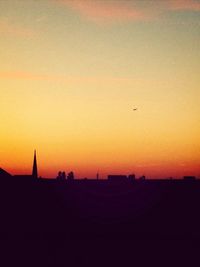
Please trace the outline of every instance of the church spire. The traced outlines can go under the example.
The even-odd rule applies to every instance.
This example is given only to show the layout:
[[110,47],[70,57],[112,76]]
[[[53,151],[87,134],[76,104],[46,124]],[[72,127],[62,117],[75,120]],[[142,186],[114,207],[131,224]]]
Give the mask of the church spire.
[[35,180],[36,179],[38,178],[37,163],[36,154],[36,150],[34,150],[34,158],[33,163],[32,176]]

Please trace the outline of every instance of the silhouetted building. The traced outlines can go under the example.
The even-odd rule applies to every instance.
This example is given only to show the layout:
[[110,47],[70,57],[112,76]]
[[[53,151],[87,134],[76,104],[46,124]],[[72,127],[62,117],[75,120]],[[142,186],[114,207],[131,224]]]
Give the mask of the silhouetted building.
[[58,174],[57,179],[60,180],[66,180],[66,175],[64,171],[63,172],[59,171]]
[[192,181],[190,180],[195,180],[197,178],[194,176],[184,176],[183,179],[185,180]]
[[135,179],[135,174],[132,174],[128,176],[128,178],[130,181],[134,181]]
[[62,175],[62,179],[65,180],[66,180],[66,174],[63,170]]
[[140,177],[139,180],[145,180],[146,178],[144,175]]
[[11,174],[4,170],[5,169],[0,168],[0,178],[10,178],[13,176]]
[[68,173],[67,178],[69,180],[74,180],[74,173],[72,171]]
[[115,182],[122,181],[127,181],[127,176],[125,175],[108,175],[108,180],[111,181]]
[[32,175],[24,174],[22,175],[14,175],[13,177],[20,181],[25,181],[23,182],[29,181],[33,179],[33,176]]
[[35,179],[39,178],[38,177],[37,162],[36,155],[36,151],[35,149],[34,154],[33,166],[32,173],[32,177]]

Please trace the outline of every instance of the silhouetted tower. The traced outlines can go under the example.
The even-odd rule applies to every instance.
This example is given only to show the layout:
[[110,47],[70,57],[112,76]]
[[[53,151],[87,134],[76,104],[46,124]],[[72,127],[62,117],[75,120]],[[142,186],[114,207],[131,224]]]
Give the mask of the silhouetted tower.
[[35,180],[36,179],[38,178],[37,163],[36,154],[36,150],[35,149],[34,154],[33,167],[32,172],[32,176]]

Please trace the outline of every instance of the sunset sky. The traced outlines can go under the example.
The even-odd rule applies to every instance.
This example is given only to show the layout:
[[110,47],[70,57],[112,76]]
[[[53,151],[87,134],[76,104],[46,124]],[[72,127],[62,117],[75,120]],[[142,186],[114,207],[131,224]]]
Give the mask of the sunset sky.
[[[33,150],[37,150],[39,174],[44,177],[56,177],[58,170],[73,171],[77,177],[95,177],[98,171],[102,179],[109,173],[145,175],[150,178],[190,175],[200,176],[200,1],[194,0],[146,0],[141,1],[133,0],[112,1],[82,0],[0,0],[0,151],[0,166],[13,174],[31,173]],[[137,112],[132,110],[138,108]]]

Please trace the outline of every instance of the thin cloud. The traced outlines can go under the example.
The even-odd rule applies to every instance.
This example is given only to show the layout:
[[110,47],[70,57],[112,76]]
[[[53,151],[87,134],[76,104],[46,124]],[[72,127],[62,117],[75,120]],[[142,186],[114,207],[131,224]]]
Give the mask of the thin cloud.
[[0,22],[0,34],[3,35],[9,35],[13,36],[24,37],[29,38],[34,36],[34,32],[31,30],[27,28],[20,25],[15,24],[7,19],[1,19]]
[[0,77],[1,79],[18,80],[24,80],[39,81],[56,82],[71,83],[75,83],[80,82],[80,83],[84,82],[93,83],[99,82],[101,80],[109,82],[128,82],[133,81],[133,79],[124,77],[114,77],[104,76],[100,77],[92,76],[71,76],[69,77],[64,75],[38,74],[33,73],[29,72],[19,71],[0,71]]
[[93,21],[97,23],[105,22],[109,23],[125,21],[139,21],[148,19],[149,17],[145,11],[134,6],[133,3],[126,1],[127,2],[121,1],[104,1],[84,0],[86,1],[78,0],[71,1],[69,0],[58,0],[60,1],[56,1],[56,2],[64,5],[71,9],[75,10],[77,12],[81,15],[89,20]]
[[200,11],[200,2],[195,0],[168,0],[167,5],[169,10],[184,11],[188,10],[189,11]]
[[172,0],[144,2],[138,0],[126,1],[121,1],[113,0],[109,1],[101,0],[52,0],[57,4],[65,6],[65,7],[75,11],[83,17],[98,24],[103,24],[118,23],[132,21],[147,21],[162,18],[163,15],[168,12],[180,11],[200,11],[200,1],[194,0]]

